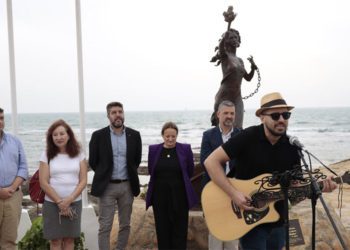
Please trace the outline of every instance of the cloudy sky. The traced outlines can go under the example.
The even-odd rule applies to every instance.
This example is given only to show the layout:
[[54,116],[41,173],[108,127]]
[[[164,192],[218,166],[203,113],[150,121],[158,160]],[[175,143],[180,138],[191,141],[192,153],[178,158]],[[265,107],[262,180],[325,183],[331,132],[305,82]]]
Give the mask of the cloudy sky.
[[[346,0],[283,0],[242,0],[238,1],[204,0],[129,0],[125,1],[107,0],[81,0],[85,91],[85,111],[103,111],[107,102],[114,100],[123,102],[126,110],[211,110],[222,76],[220,68],[209,62],[214,53],[217,42],[227,25],[223,20],[222,12],[231,4],[238,15],[232,26],[240,31],[242,43],[236,54],[244,60],[247,70],[250,66],[246,59],[251,54],[260,68],[262,81],[259,93],[245,102],[246,108],[257,108],[261,95],[273,91],[280,91],[288,102],[298,107],[327,107],[350,106],[350,56],[350,2]],[[13,0],[13,9],[16,67],[18,112],[75,112],[79,111],[76,48],[75,17],[75,5],[73,0]],[[0,106],[11,112],[6,9],[6,0],[0,0]],[[250,83],[243,81],[242,88],[243,96],[256,89],[257,80],[256,76]]]

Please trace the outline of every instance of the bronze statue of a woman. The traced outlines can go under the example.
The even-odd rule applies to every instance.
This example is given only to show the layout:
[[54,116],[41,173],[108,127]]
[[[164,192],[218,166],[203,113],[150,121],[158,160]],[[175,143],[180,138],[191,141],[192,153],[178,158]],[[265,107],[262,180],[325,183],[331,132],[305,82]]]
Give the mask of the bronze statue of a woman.
[[212,125],[216,126],[218,123],[216,113],[218,109],[218,105],[224,100],[229,100],[233,102],[236,108],[235,127],[242,128],[243,122],[244,107],[241,94],[241,87],[242,79],[249,81],[253,78],[254,72],[257,68],[251,56],[248,60],[251,64],[251,69],[249,73],[245,70],[243,60],[236,55],[236,49],[240,46],[241,40],[239,33],[237,30],[230,28],[230,24],[234,19],[236,15],[232,12],[232,7],[229,7],[228,11],[224,12],[225,20],[229,22],[228,29],[222,36],[216,49],[217,53],[212,59],[211,62],[219,62],[215,65],[221,64],[223,76],[220,87],[215,97],[214,113],[212,115],[211,119]]

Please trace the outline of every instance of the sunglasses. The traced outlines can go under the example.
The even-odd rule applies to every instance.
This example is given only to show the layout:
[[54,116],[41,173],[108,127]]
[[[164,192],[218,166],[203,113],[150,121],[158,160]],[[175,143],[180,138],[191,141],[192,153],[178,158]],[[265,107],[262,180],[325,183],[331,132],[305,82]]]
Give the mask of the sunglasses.
[[270,116],[272,120],[277,121],[278,121],[281,115],[282,115],[282,116],[284,120],[288,120],[290,118],[291,114],[291,112],[284,112],[280,113],[276,112],[277,113],[265,114],[264,115]]

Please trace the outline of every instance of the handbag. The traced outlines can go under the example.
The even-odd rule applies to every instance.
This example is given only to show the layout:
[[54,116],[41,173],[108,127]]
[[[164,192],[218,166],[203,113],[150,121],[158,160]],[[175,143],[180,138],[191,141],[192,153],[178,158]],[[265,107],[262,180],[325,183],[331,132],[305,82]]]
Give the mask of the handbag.
[[31,178],[29,184],[29,191],[30,199],[35,202],[38,203],[42,204],[44,201],[45,193],[40,186],[39,177],[39,170],[37,170]]

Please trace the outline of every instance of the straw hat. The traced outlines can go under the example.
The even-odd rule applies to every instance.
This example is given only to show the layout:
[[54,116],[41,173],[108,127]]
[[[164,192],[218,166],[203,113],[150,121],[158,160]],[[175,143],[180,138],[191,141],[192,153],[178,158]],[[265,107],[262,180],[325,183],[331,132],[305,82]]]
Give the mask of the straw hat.
[[260,116],[261,113],[266,110],[276,108],[286,108],[289,110],[293,109],[295,107],[287,105],[286,101],[282,98],[281,94],[277,92],[273,92],[265,95],[261,98],[261,107],[255,112],[256,116]]

